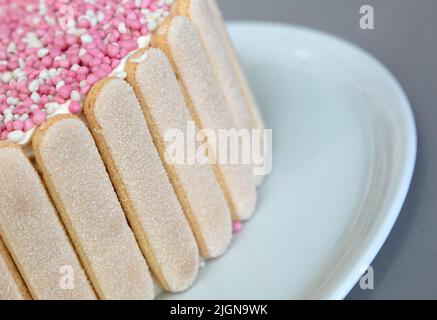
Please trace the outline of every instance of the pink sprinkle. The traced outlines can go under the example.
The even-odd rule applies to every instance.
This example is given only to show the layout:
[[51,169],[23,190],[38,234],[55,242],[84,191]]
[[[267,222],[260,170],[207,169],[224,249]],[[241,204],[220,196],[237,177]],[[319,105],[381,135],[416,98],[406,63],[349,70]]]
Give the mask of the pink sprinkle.
[[149,5],[149,10],[153,12],[157,10],[158,10],[159,7],[154,3],[153,3]]
[[64,104],[66,101],[66,99],[65,99],[60,96],[56,96],[52,99],[57,103],[60,104]]
[[78,27],[80,28],[84,28],[88,29],[91,25],[88,19],[86,18],[83,18],[79,19],[78,23]]
[[0,135],[0,140],[2,140],[2,141],[7,139],[8,133],[8,131],[4,130],[6,131],[2,131]]
[[13,131],[13,123],[14,122],[10,121],[5,124],[6,126],[6,130],[9,132]]
[[99,78],[95,75],[91,75],[89,76],[88,76],[87,80],[88,84],[92,86],[94,84],[99,81]]
[[93,58],[93,56],[92,55],[85,53],[87,54],[85,54],[81,57],[81,61],[85,64],[89,64],[89,63]]
[[72,45],[78,42],[78,37],[77,37],[73,35],[68,34],[67,36],[66,34],[66,39],[65,39],[67,44],[71,46]]
[[53,61],[52,57],[48,56],[47,56],[43,58],[42,61],[43,65],[47,68],[48,68],[52,65]]
[[120,60],[116,59],[114,59],[113,61],[112,59],[111,66],[114,70],[115,69],[120,65]]
[[46,85],[41,85],[39,88],[39,93],[43,95],[47,95],[50,94],[50,88],[51,90],[50,86]]
[[81,106],[80,105],[77,101],[72,101],[69,107],[69,109],[70,113],[75,114],[79,114],[82,110]]
[[44,111],[40,110],[37,110],[33,113],[32,120],[35,125],[39,125],[43,124],[46,120],[46,113]]
[[24,122],[24,126],[23,131],[26,132],[28,131],[34,127],[34,123],[33,123],[32,119],[28,119]]
[[77,71],[78,74],[84,75],[88,75],[89,73],[89,71],[87,67],[83,66],[81,67],[79,67]]
[[239,221],[234,221],[232,225],[233,231],[233,233],[238,233],[242,231],[243,229],[243,224]]
[[119,53],[119,49],[118,45],[111,44],[107,46],[109,47],[107,49],[108,53],[108,56],[112,58],[113,58],[117,57]]
[[69,98],[71,94],[72,88],[70,85],[66,85],[59,88],[58,93],[62,98],[67,99]]
[[65,59],[61,60],[59,62],[59,67],[64,68],[66,69],[70,67],[70,63],[69,60]]
[[40,99],[40,105],[45,105],[49,100],[47,96],[42,96]]
[[24,123],[22,121],[16,120],[18,121],[14,121],[13,124],[13,130],[22,130],[24,126]]
[[33,106],[34,102],[31,98],[26,98],[28,99],[24,100],[23,105],[21,105],[25,108],[29,108],[32,104]]
[[92,67],[99,66],[101,63],[101,59],[100,59],[96,57],[92,59],[91,59],[89,63],[90,66]]
[[80,89],[81,94],[84,96],[86,96],[88,93],[91,87],[91,86],[88,85],[83,87]]

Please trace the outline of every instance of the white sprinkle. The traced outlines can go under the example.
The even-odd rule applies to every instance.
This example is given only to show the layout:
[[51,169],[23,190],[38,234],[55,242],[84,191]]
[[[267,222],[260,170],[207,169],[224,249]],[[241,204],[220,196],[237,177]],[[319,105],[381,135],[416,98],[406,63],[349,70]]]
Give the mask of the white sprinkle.
[[27,44],[29,48],[40,48],[42,47],[42,43],[41,42],[38,38],[34,32],[29,32],[23,41]]
[[12,73],[10,72],[5,72],[7,73],[3,73],[1,76],[1,80],[5,83],[9,83],[12,79]]
[[77,71],[80,66],[78,64],[74,64],[70,69],[73,71]]
[[26,63],[21,57],[19,60],[19,67],[22,69],[24,69],[26,65]]
[[125,24],[123,23],[125,22],[121,22],[118,26],[118,31],[123,34],[127,32],[127,29]]
[[43,58],[44,57],[49,53],[49,49],[45,48],[41,48],[38,52],[37,55],[39,58]]
[[84,87],[88,85],[87,81],[86,80],[82,80],[80,83],[80,87]]
[[46,70],[42,70],[39,75],[39,78],[43,80],[47,79],[48,77],[49,79],[49,72]]
[[11,112],[6,113],[5,111],[4,113],[4,121],[5,123],[9,122],[13,120],[12,110],[11,109],[7,109],[4,111],[8,110]]
[[47,24],[51,25],[55,25],[56,24],[56,20],[52,17],[50,16],[46,16],[45,19],[47,23]]
[[25,73],[20,74],[17,78],[17,81],[23,80],[27,80],[28,79]]
[[71,93],[71,99],[74,101],[80,101],[81,99],[81,95],[78,91],[74,90]]
[[86,54],[87,52],[88,51],[84,48],[81,48],[79,51],[79,56],[82,56]]
[[8,45],[7,52],[10,53],[16,53],[17,51],[16,44],[13,42],[12,42]]
[[90,17],[89,20],[91,25],[94,26],[98,24],[98,20],[97,17],[93,16],[95,17]]
[[131,60],[135,63],[140,63],[145,61],[148,57],[148,55],[146,51],[145,53],[140,56],[140,57],[133,59]]
[[92,17],[95,16],[95,12],[93,10],[89,9],[86,10],[86,14],[88,17]]
[[84,34],[81,36],[81,40],[82,42],[88,44],[86,43],[91,43],[93,40],[92,36],[88,34]]
[[157,24],[154,20],[150,20],[152,21],[149,21],[148,25],[148,29],[151,31],[153,31],[157,28]]
[[11,106],[14,106],[18,104],[19,103],[19,99],[14,97],[9,97],[7,100],[7,104]]
[[125,79],[127,76],[126,72],[122,71],[117,71],[119,72],[115,72],[114,75],[116,77],[121,79]]
[[56,88],[57,90],[62,87],[65,86],[65,82],[62,80],[60,81],[56,84]]
[[33,92],[31,95],[31,99],[36,103],[39,103],[40,101],[40,96],[37,92]]
[[15,130],[17,131],[12,131],[7,135],[7,139],[11,141],[16,143],[20,142],[23,138],[24,136],[24,132],[20,130]]
[[20,68],[18,68],[13,71],[13,76],[17,79],[23,76],[24,74],[25,76],[25,72]]
[[31,106],[30,109],[32,110],[36,110],[40,107],[39,106],[35,104]]
[[47,8],[45,4],[45,2],[41,1],[39,3],[39,14],[42,16],[46,14],[47,12]]
[[30,92],[36,93],[38,91],[39,87],[39,81],[37,80],[33,80],[29,85],[28,87]]
[[19,120],[24,122],[25,121],[29,119],[29,118],[28,114],[24,113],[19,119]]
[[151,41],[151,37],[150,34],[146,36],[142,36],[138,38],[138,42],[139,48],[143,48],[148,47]]
[[54,68],[52,68],[48,71],[50,78],[53,78],[57,76],[58,75],[58,71]]
[[54,113],[60,106],[58,103],[54,102],[50,102],[45,104],[45,108],[48,115],[50,115]]
[[97,18],[100,23],[102,20],[104,20],[105,16],[106,15],[102,12],[100,10],[97,14]]

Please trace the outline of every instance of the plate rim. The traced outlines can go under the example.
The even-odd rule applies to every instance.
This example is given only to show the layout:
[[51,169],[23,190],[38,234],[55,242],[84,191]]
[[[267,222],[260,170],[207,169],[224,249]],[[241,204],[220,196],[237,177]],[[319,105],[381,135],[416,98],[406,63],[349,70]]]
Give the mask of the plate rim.
[[[374,235],[357,259],[354,264],[356,266],[370,265],[377,255],[388,238],[397,220],[408,194],[414,174],[417,157],[418,140],[417,127],[412,106],[405,91],[402,87],[400,83],[389,69],[378,59],[366,50],[351,42],[331,33],[303,26],[285,23],[264,21],[248,20],[232,20],[226,22],[231,34],[233,28],[244,28],[257,27],[298,31],[310,33],[339,42],[362,54],[374,62],[376,67],[381,69],[387,78],[393,85],[394,92],[401,103],[397,104],[396,109],[401,111],[405,127],[405,144],[404,165],[399,183],[396,190],[393,194],[391,203],[389,208],[384,216],[384,223],[377,227]],[[323,286],[308,298],[313,299],[327,299],[331,300],[344,299],[361,277],[362,273],[358,267],[352,267],[347,270],[343,270],[343,275],[339,284],[329,292],[323,292]]]

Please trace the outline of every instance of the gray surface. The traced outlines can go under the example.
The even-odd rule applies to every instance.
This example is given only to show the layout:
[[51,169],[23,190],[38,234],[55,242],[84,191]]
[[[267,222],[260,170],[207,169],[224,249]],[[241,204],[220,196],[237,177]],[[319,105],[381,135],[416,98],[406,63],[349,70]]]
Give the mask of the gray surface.
[[[226,19],[249,19],[291,23],[323,30],[340,36],[366,49],[384,63],[399,80],[410,99],[415,115],[418,128],[419,143],[417,165],[412,185],[402,212],[391,234],[380,253],[372,264],[375,274],[375,290],[363,291],[357,285],[347,297],[353,299],[437,299],[437,172],[435,168],[437,161],[437,0],[260,0],[218,0]],[[364,31],[359,28],[359,8],[365,4],[373,5],[375,12],[375,30]]]

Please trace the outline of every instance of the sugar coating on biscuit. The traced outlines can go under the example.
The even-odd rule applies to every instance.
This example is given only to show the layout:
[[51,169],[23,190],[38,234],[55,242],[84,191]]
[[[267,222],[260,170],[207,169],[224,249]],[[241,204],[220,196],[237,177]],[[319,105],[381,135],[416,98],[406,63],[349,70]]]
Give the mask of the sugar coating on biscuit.
[[255,128],[260,129],[264,129],[264,122],[261,115],[259,108],[245,75],[243,71],[237,54],[235,50],[226,27],[220,10],[217,4],[216,0],[203,0],[207,3],[212,14],[215,22],[218,27],[219,28],[223,38],[225,40],[224,45],[232,62],[233,67],[239,79],[240,85],[243,91],[244,96],[247,104],[250,108],[250,112],[252,117],[252,124]]
[[0,202],[2,206],[0,213],[0,231],[1,237],[11,254],[31,294],[34,299],[96,299],[95,294],[91,286],[66,233],[37,173],[18,147],[8,145],[0,148],[0,182]]
[[[263,129],[264,127],[258,107],[249,87],[242,71],[237,57],[222,20],[220,12],[214,0],[210,1],[204,0],[183,0],[189,4],[188,9],[186,13],[192,22],[198,33],[210,60],[211,64],[220,86],[228,103],[229,111],[233,118],[234,122],[238,128],[251,129]],[[255,184],[260,185],[265,177],[262,176],[254,176]]]
[[124,214],[104,165],[91,134],[83,122],[77,118],[61,116],[44,126],[42,131],[37,133],[35,150],[37,163],[42,170],[44,179],[59,211],[68,232],[89,276],[100,298],[112,300],[117,299],[153,299],[153,283],[146,263],[138,246]]
[[[188,164],[185,156],[184,159],[173,159],[183,163],[167,163],[169,173],[190,224],[198,242],[202,255],[207,258],[216,257],[224,253],[230,242],[231,236],[231,217],[226,201],[210,165],[204,165],[194,162]],[[171,130],[178,130],[183,136],[183,149],[187,150],[188,143],[187,136],[187,125],[193,119],[187,106],[181,89],[171,66],[165,55],[158,49],[150,49],[144,53],[144,61],[139,62],[136,66],[133,84],[142,103],[143,110],[147,116],[151,130],[161,154],[161,158],[166,158],[167,147],[171,146],[174,141],[166,140],[166,134]],[[196,143],[198,148],[200,143]]]
[[228,111],[232,115],[234,122],[238,128],[252,129],[256,126],[252,122],[250,107],[246,103],[238,76],[233,67],[232,57],[230,56],[225,43],[226,40],[221,31],[208,4],[205,0],[190,0],[189,12],[189,16],[201,39],[210,60],[212,68],[217,77],[218,82],[227,100],[229,108]]
[[128,83],[120,79],[109,79],[88,98],[96,101],[87,102],[85,112],[110,173],[121,202],[125,210],[138,242],[154,274],[165,290],[172,291],[181,291],[190,287],[197,275],[199,264],[199,252],[196,242],[169,180],[154,144],[145,119],[134,92]]
[[[182,81],[190,101],[190,108],[194,118],[201,129],[205,128],[217,132],[221,129],[234,129],[235,125],[228,111],[226,101],[216,81],[206,53],[194,27],[186,17],[178,16],[171,21],[167,36],[167,44],[178,73]],[[226,195],[235,219],[240,220],[248,219],[254,211],[256,203],[256,191],[250,166],[239,165],[219,164],[220,177]],[[227,152],[238,152],[233,149]]]
[[6,248],[0,238],[0,300],[18,300],[29,299],[30,297],[25,286],[23,281],[11,257]]

